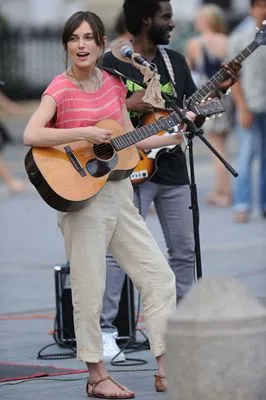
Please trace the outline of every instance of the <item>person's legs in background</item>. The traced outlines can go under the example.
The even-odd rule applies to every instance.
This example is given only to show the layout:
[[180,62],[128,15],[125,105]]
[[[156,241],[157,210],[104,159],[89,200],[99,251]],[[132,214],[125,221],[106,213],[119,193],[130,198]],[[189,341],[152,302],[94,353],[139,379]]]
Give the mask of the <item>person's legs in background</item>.
[[[214,205],[220,207],[230,206],[231,201],[231,193],[230,178],[229,173],[226,168],[218,158],[212,151],[211,156],[215,174],[213,188],[206,198],[207,204]],[[223,158],[227,161],[227,153],[226,149],[227,133],[211,133],[211,131],[208,135],[209,140],[212,145]]]
[[258,138],[258,147],[259,169],[259,178],[258,182],[259,188],[259,207],[262,217],[265,218],[266,216],[266,113],[257,114],[254,126],[255,131]]
[[3,181],[9,191],[10,194],[13,194],[22,192],[26,190],[26,186],[25,182],[20,179],[14,177],[12,172],[11,172],[9,167],[5,161],[2,155],[3,149],[7,144],[11,144],[15,141],[13,139],[6,128],[3,124],[4,123],[0,122],[0,177]]
[[3,181],[7,188],[10,194],[14,194],[22,192],[26,190],[26,184],[20,179],[14,177],[9,168],[2,157],[1,153],[0,155],[0,177]]
[[256,138],[254,134],[254,130],[253,125],[250,129],[246,129],[238,125],[236,130],[238,143],[238,154],[236,164],[236,170],[239,175],[234,182],[234,200],[233,209],[234,211],[233,218],[235,222],[240,223],[248,222],[252,204],[252,163],[255,153]]

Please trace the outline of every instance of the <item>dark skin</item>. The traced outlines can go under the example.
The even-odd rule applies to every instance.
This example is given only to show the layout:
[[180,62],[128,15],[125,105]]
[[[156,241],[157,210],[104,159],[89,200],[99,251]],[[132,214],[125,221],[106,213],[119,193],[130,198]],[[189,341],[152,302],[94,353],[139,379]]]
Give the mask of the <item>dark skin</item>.
[[[171,33],[175,26],[173,19],[172,7],[169,1],[159,2],[160,8],[153,18],[147,18],[143,20],[143,25],[140,34],[134,37],[132,41],[135,51],[143,55],[147,60],[152,61],[156,54],[158,45],[167,45],[170,40]],[[221,64],[226,70],[228,78],[219,84],[219,91],[225,91],[237,81],[239,77],[239,71],[241,67],[240,63],[234,61]],[[143,113],[148,113],[153,111],[153,107],[149,104],[142,101],[144,91],[134,92],[126,102],[128,110]]]

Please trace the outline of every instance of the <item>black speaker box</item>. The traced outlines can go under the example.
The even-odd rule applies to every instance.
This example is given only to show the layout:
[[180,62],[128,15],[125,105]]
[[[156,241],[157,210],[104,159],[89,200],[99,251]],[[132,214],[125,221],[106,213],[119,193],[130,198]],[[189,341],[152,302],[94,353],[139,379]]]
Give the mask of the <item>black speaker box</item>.
[[[55,289],[56,309],[56,323],[55,338],[57,343],[63,345],[69,345],[73,346],[76,342],[75,335],[73,317],[73,311],[70,276],[70,268],[68,264],[61,265],[54,266]],[[134,295],[134,288],[130,279],[126,276],[121,295],[118,314],[114,322],[114,324],[118,331],[118,340],[124,341],[131,338],[131,343],[135,341],[135,318]]]

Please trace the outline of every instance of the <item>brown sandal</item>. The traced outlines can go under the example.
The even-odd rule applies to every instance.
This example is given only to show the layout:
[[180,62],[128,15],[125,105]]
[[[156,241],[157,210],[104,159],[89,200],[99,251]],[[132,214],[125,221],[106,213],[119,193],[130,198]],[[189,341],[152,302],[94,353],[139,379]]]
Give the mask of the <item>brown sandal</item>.
[[[96,386],[100,383],[107,380],[111,380],[115,385],[124,391],[125,391],[129,390],[123,386],[119,383],[112,377],[109,375],[105,376],[105,377],[98,380],[92,380],[89,376],[86,386],[86,392],[88,396],[89,397],[93,398],[110,399],[130,399],[135,397],[135,393],[130,394],[120,395],[111,395],[107,396],[96,392],[95,391]],[[89,385],[93,386],[92,387],[91,392],[89,392]]]
[[165,382],[166,376],[161,374],[156,374],[154,375],[155,379],[155,386],[156,392],[166,392],[167,390],[167,386]]

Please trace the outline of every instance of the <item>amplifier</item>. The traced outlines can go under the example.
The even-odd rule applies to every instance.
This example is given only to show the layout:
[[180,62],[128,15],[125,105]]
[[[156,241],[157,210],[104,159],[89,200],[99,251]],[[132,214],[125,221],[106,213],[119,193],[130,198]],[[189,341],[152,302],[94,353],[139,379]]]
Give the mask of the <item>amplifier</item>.
[[[73,317],[73,311],[70,276],[70,269],[69,264],[63,264],[54,266],[55,289],[56,307],[56,321],[55,339],[58,344],[63,346],[68,345],[74,346],[76,342],[75,335]],[[118,314],[113,324],[115,325],[118,331],[118,340],[128,340],[130,337],[134,343],[135,339],[135,329],[134,331],[135,319],[134,292],[134,288],[131,280],[126,275],[121,295]]]

